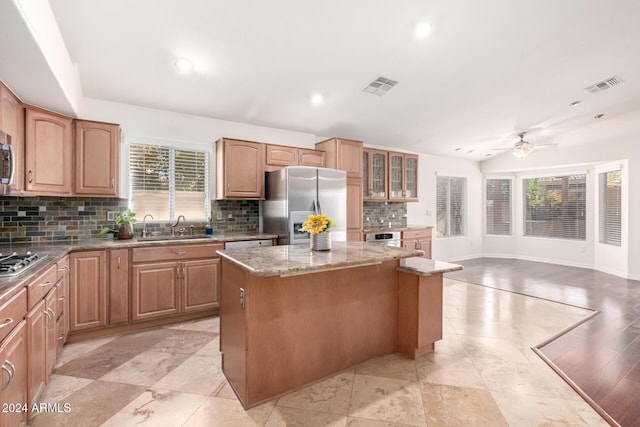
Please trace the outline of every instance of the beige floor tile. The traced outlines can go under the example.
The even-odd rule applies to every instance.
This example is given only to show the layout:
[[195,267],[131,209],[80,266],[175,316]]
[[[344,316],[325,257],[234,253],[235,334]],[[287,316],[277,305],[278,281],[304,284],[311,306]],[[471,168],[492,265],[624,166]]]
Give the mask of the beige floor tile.
[[146,390],[134,400],[108,420],[102,425],[103,427],[150,426],[166,427],[171,426],[181,426],[191,417],[202,404],[206,398],[205,396],[171,391],[152,388]]
[[211,340],[194,353],[196,355],[205,356],[209,355],[214,357],[221,358],[222,356],[220,349],[220,339],[219,335]]
[[85,387],[95,380],[62,375],[52,374],[49,379],[49,383],[46,388],[41,401],[49,403],[64,402],[66,398],[75,392]]
[[164,377],[152,386],[158,388],[195,394],[210,395],[216,390],[225,382],[225,378],[219,366],[213,363],[213,358],[209,356],[200,356],[194,355],[187,359]]
[[165,328],[186,330],[207,332],[212,333],[220,333],[219,324],[219,316],[215,316],[183,322],[166,326]]
[[106,381],[145,386],[150,386],[158,381],[169,373],[187,359],[189,356],[185,354],[179,354],[150,351],[144,351],[125,363],[112,370],[99,379]]
[[435,351],[435,353],[423,356],[415,361],[419,378],[421,383],[440,384],[463,387],[486,388],[486,384],[478,372],[471,359],[463,355],[449,354],[441,354]]
[[102,338],[98,338],[86,340],[79,342],[69,343],[64,346],[61,353],[56,362],[56,367],[61,366],[102,346],[118,338],[122,334],[115,334],[117,335]]
[[228,383],[226,380],[225,381],[218,390],[215,394],[216,397],[225,398],[235,400],[237,400],[237,397],[234,392],[232,388]]
[[395,379],[361,375],[356,374],[349,409],[349,416],[384,421],[397,422],[414,426],[426,426],[425,418],[420,388],[416,382]]
[[183,427],[224,427],[228,426],[239,427],[261,427],[265,425],[275,406],[274,402],[266,403],[245,411],[242,407],[239,401],[235,400],[216,397],[208,397],[198,409],[187,421]]
[[356,373],[359,374],[385,377],[415,381],[417,380],[417,376],[416,365],[414,361],[399,353],[395,353],[390,355],[376,358],[359,365],[356,368]]
[[215,338],[216,334],[198,331],[183,330],[175,329],[173,334],[168,335],[149,348],[149,350],[173,353],[182,353],[191,355],[199,350],[208,343]]
[[70,404],[70,411],[66,413],[41,413],[35,417],[32,426],[37,427],[78,427],[99,426],[120,410],[144,391],[143,387],[125,384],[121,384],[98,381],[93,381],[92,383],[65,398],[64,403]]
[[440,385],[423,384],[421,388],[424,407],[428,426],[455,426],[494,427],[509,426],[490,392],[486,390]]
[[406,427],[406,424],[402,424],[384,421],[381,421],[368,419],[352,417],[348,417],[346,427]]
[[132,350],[138,352],[146,351],[164,339],[176,335],[180,334],[181,331],[163,328],[151,328],[127,333],[109,343],[109,348]]
[[54,373],[62,375],[72,376],[92,379],[96,379],[110,372],[135,357],[139,353],[134,350],[127,350],[118,348],[104,347],[101,346],[90,351],[82,356],[75,358],[69,362],[55,368]]
[[351,395],[354,381],[354,374],[350,372],[336,375],[292,393],[283,396],[278,402],[278,406],[302,409],[320,412],[324,412],[336,414],[347,415],[349,408],[349,399]]
[[292,408],[276,407],[271,414],[264,427],[285,427],[289,426],[304,427],[346,427],[347,417],[343,415],[311,411]]
[[604,427],[609,425],[585,402],[523,395],[508,393],[492,392],[493,397],[504,415],[510,426],[576,426],[593,427],[600,426]]
[[518,348],[508,340],[496,338],[491,338],[467,336],[460,337],[466,353],[472,359],[480,358],[484,359],[505,360],[520,363],[526,363],[526,359]]

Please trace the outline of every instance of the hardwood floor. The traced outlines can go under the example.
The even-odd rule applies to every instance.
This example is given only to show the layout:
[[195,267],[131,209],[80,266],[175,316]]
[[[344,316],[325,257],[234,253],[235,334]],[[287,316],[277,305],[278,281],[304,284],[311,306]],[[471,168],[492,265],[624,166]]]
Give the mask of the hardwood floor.
[[458,263],[464,266],[464,270],[446,274],[450,278],[595,310],[594,315],[584,322],[536,348],[537,352],[613,425],[617,423],[622,426],[640,426],[640,321],[640,281],[629,280],[593,270],[527,261],[507,259],[479,258]]

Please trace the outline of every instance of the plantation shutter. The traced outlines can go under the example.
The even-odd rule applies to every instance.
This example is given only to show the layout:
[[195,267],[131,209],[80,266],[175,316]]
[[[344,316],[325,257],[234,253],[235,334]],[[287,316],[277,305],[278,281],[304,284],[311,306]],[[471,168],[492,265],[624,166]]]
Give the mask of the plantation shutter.
[[155,220],[173,220],[179,215],[184,215],[189,221],[205,219],[209,211],[208,206],[209,201],[208,188],[208,153],[204,151],[188,150],[145,144],[130,144],[129,151],[130,200],[130,207],[139,219],[146,214],[152,214]]
[[487,179],[486,184],[486,233],[489,235],[512,235],[511,219],[512,209],[511,210],[512,179]]
[[621,246],[621,203],[622,199],[621,194],[622,185],[621,178],[621,170],[604,172],[599,174],[599,239],[600,243]]
[[439,237],[461,236],[465,235],[466,219],[466,187],[467,179],[459,177],[447,177],[437,176],[437,183],[436,199],[437,209],[437,233]]
[[542,178],[523,179],[524,207],[524,236],[530,236],[582,240],[586,240],[586,174],[575,174],[577,175],[541,177]]

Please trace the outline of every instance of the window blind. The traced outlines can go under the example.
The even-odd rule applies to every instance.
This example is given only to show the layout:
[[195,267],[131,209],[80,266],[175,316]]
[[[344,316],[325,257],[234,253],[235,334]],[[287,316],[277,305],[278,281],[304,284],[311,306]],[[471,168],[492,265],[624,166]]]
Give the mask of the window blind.
[[157,220],[173,220],[179,215],[183,215],[190,220],[201,220],[206,218],[209,212],[208,165],[208,153],[204,151],[188,150],[145,144],[131,144],[129,148],[129,162],[130,194],[129,207],[140,217],[150,213]]
[[467,179],[459,177],[451,177],[437,176],[437,183],[436,199],[437,209],[437,233],[439,237],[464,236],[466,231],[466,193]]
[[524,207],[524,236],[531,236],[582,240],[586,240],[586,173],[566,176],[553,176],[527,179],[523,179]]
[[512,221],[511,215],[512,215],[511,203],[512,193],[512,179],[492,179],[486,179],[486,233],[489,235],[512,235],[512,229],[511,225]]
[[604,172],[599,174],[599,239],[600,243],[621,246],[621,212],[622,208],[621,203],[621,188],[622,190],[621,170]]

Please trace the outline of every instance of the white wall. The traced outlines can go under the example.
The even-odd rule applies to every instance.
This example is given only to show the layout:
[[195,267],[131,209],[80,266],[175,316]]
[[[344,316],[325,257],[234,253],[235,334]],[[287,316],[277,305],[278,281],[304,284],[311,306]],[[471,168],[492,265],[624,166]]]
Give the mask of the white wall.
[[[507,153],[481,163],[481,169],[485,176],[495,174],[510,174],[521,176],[545,171],[551,174],[565,170],[588,170],[588,210],[587,241],[582,243],[549,239],[522,238],[521,226],[512,241],[506,238],[503,242],[493,238],[484,237],[485,254],[513,253],[515,257],[595,268],[629,278],[640,279],[640,263],[633,264],[629,260],[640,259],[640,224],[632,219],[640,213],[640,193],[628,190],[629,186],[640,182],[640,173],[636,167],[640,162],[640,110],[600,120],[582,128],[555,138],[558,147],[535,152],[526,159],[518,159]],[[616,162],[625,164],[623,185],[627,188],[627,196],[623,196],[624,219],[623,246],[619,248],[597,243],[596,174],[602,164]],[[516,205],[515,225],[522,223],[522,207]],[[522,203],[522,192],[515,194],[515,203]],[[514,185],[516,190],[522,185],[515,181]]]

